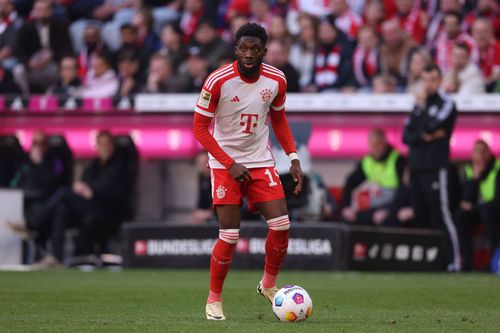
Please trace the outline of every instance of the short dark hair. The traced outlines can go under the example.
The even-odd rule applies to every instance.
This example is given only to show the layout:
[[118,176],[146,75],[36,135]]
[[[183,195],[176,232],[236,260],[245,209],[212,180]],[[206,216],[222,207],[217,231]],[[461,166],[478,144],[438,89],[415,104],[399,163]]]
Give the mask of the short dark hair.
[[462,22],[462,16],[459,11],[455,11],[451,10],[453,11],[448,11],[444,13],[444,17],[451,16],[452,16],[456,17],[459,23]]
[[424,68],[424,72],[430,72],[437,71],[440,77],[442,74],[441,70],[438,65],[434,63],[429,63],[431,64],[427,64]]
[[260,39],[263,45],[266,45],[268,38],[268,36],[266,30],[260,25],[256,23],[246,23],[240,27],[236,33],[235,38],[236,43],[238,43],[241,38],[245,36],[250,37],[255,37]]
[[456,43],[455,42],[454,47],[465,50],[468,53],[466,54],[470,54],[471,51],[469,45],[467,45],[467,44],[463,42],[458,42],[460,43]]

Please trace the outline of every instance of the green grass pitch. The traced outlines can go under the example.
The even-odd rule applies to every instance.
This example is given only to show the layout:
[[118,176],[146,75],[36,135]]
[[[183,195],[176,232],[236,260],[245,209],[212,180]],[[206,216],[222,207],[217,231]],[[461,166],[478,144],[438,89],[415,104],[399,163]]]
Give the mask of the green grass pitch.
[[30,272],[22,273],[0,272],[0,332],[204,332],[273,332],[371,332],[500,332],[500,276],[481,274],[434,274],[366,273],[286,272],[280,276],[280,284],[297,284],[307,289],[313,299],[314,307],[312,315],[307,322],[291,324],[278,322],[273,316],[270,305],[261,297],[256,295],[255,287],[262,273],[255,271],[231,271],[226,284],[224,299],[227,322],[206,321],[204,314],[204,304],[207,292],[208,270],[127,270],[120,272],[97,271],[89,273],[69,270]]

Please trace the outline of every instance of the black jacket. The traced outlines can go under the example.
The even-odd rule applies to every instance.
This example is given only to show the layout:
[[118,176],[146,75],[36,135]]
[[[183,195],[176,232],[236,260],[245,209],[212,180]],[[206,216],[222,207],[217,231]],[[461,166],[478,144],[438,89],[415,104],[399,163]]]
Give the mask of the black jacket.
[[[366,175],[363,170],[362,166],[362,162],[359,162],[356,168],[348,177],[344,186],[342,203],[345,208],[351,205],[352,195],[353,191],[366,180]],[[397,159],[396,164],[396,168],[400,184],[402,183],[402,179],[404,171],[406,164],[406,158],[400,155]],[[387,159],[393,150],[394,149],[390,146],[379,161],[383,161]]]
[[[440,93],[427,97],[427,99],[425,107],[415,106],[409,117],[406,121],[403,133],[403,142],[409,146],[409,150],[408,163],[410,171],[417,172],[435,171],[449,165],[449,159],[450,147],[449,143],[452,133],[457,115],[455,103],[448,97]],[[430,134],[442,128],[447,134],[445,138],[437,139],[426,143],[422,137],[426,134]]]

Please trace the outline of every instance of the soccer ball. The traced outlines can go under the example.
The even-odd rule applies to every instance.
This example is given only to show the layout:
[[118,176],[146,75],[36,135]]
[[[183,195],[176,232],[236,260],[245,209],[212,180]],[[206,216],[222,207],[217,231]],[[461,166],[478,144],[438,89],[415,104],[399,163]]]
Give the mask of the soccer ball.
[[291,285],[287,285],[280,289],[275,296],[272,303],[272,308],[275,315],[279,320],[286,322],[297,322],[304,321],[311,315],[312,309],[312,300],[306,290],[299,286]]

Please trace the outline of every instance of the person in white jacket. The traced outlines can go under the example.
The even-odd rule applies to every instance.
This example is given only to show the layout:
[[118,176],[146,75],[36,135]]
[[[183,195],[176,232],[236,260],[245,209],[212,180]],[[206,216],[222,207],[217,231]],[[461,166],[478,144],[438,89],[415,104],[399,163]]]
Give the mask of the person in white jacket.
[[90,70],[89,70],[85,79],[82,95],[83,98],[107,98],[112,97],[118,93],[119,81],[115,72],[111,67],[108,59],[102,55],[98,55],[95,59]]
[[485,92],[485,85],[481,71],[477,65],[471,60],[471,51],[467,45],[463,43],[458,43],[453,48],[451,56],[451,63],[452,65],[450,70],[454,73],[458,83],[458,89],[457,94],[462,95],[480,94]]

